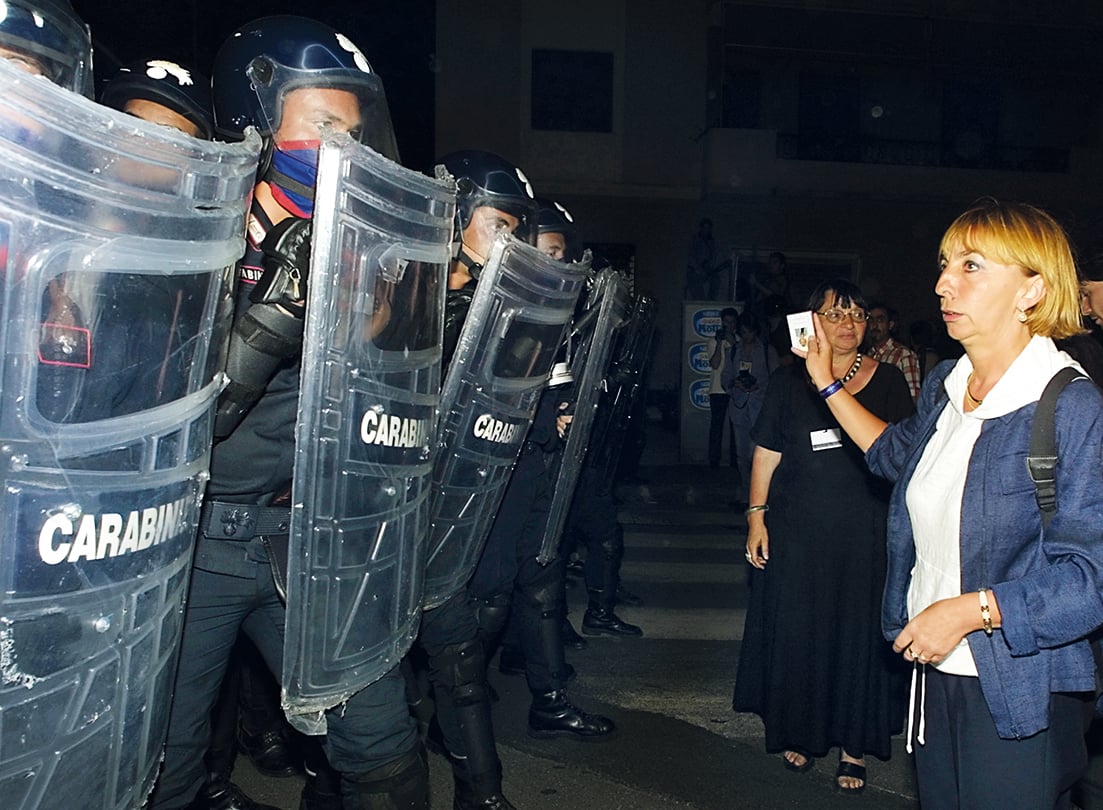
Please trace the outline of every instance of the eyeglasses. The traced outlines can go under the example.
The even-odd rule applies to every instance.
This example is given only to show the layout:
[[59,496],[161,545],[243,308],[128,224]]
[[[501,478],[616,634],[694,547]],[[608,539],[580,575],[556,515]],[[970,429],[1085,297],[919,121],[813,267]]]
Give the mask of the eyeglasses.
[[821,312],[816,313],[822,317],[830,323],[834,324],[842,322],[847,316],[855,323],[864,323],[869,319],[869,315],[865,310],[859,309],[841,310],[843,309],[834,308]]

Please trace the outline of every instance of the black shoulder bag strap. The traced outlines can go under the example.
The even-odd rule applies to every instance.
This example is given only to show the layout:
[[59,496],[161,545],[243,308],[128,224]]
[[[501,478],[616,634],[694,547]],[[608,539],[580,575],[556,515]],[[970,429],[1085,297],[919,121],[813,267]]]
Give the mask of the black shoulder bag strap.
[[[1055,410],[1058,397],[1067,384],[1084,375],[1075,368],[1066,367],[1053,376],[1043,392],[1036,409],[1032,425],[1031,439],[1027,459],[1028,470],[1034,482],[1036,498],[1042,518],[1043,530],[1047,527],[1057,509],[1055,478],[1054,472],[1058,456],[1055,431]],[[1100,635],[1098,631],[1088,636],[1096,667],[1096,683],[1094,713],[1096,717],[1103,717],[1103,652]]]
[[1055,478],[1055,468],[1058,457],[1055,430],[1055,410],[1058,397],[1065,386],[1075,379],[1084,376],[1077,368],[1066,367],[1053,376],[1045,388],[1039,401],[1033,418],[1030,445],[1026,461],[1030,475],[1034,483],[1037,503],[1042,514],[1043,526],[1047,526],[1057,508]]

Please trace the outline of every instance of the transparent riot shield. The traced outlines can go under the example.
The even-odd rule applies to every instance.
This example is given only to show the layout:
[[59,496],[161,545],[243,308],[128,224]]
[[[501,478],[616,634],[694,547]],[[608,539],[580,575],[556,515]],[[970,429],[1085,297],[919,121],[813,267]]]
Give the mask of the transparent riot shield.
[[434,463],[430,535],[424,601],[427,608],[441,604],[465,585],[475,569],[494,516],[532,420],[538,402],[590,266],[556,262],[533,247],[508,237],[498,238],[483,269],[441,392],[443,413],[436,440],[437,457]]
[[213,406],[219,387],[219,357],[231,293],[232,267],[244,250],[245,203],[253,184],[260,139],[231,146],[202,142],[95,104],[0,62],[0,477],[0,802],[5,808],[132,809],[144,803],[160,761],[173,685],[183,606],[211,442]]
[[594,418],[602,395],[606,388],[606,375],[617,332],[626,322],[630,314],[631,298],[627,280],[613,269],[605,269],[596,276],[585,310],[576,317],[568,338],[568,362],[575,380],[573,415],[559,467],[543,541],[537,560],[542,566],[555,559],[559,542],[590,441]]
[[283,704],[290,721],[306,733],[324,733],[324,709],[337,705],[391,669],[407,651],[419,628],[429,505],[430,450],[439,404],[443,296],[450,257],[455,185],[404,168],[343,135],[324,140],[320,151],[296,441],[283,672]]
[[597,469],[596,481],[612,482],[615,476],[625,438],[633,419],[637,418],[639,400],[644,394],[644,380],[654,329],[655,301],[647,296],[637,296],[628,324],[619,332],[607,376],[608,388],[602,395],[591,434],[592,438],[586,464]]

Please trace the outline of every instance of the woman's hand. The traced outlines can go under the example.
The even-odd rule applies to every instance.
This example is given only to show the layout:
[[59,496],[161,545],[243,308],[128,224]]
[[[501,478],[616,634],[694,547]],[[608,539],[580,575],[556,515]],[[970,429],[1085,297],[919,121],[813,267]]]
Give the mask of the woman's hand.
[[764,520],[759,512],[757,519],[753,514],[748,520],[748,535],[746,545],[746,558],[751,565],[761,570],[765,568],[769,555],[769,539]]
[[918,661],[923,664],[940,662],[954,649],[967,634],[982,627],[978,596],[974,591],[960,596],[937,601],[929,606],[909,622],[893,643],[894,652],[902,653],[907,661]]
[[834,374],[832,368],[833,352],[830,342],[826,340],[822,325],[821,315],[813,311],[812,316],[815,333],[815,338],[809,341],[807,351],[800,352],[793,348],[793,353],[805,358],[807,372],[817,389],[821,389],[829,385],[834,379]]

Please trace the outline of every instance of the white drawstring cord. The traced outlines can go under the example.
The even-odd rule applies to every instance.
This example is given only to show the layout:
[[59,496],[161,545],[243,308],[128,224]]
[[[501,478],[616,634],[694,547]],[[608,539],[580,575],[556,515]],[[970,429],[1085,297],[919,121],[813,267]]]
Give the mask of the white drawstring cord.
[[[906,753],[913,754],[913,747],[912,742],[915,723],[915,717],[917,682],[920,664],[917,660],[913,660],[913,669],[911,681],[909,700],[908,725],[906,743]],[[925,745],[925,702],[926,670],[923,664],[922,679],[920,686],[920,710],[919,730],[917,740],[920,745]]]
[[920,700],[920,717],[919,730],[917,740],[920,745],[925,745],[925,703],[926,681],[926,664],[922,665],[921,677]]
[[906,752],[909,754],[913,753],[913,748],[912,744],[915,714],[915,706],[917,679],[917,664],[913,660],[913,669],[909,694],[908,723],[906,742]]

